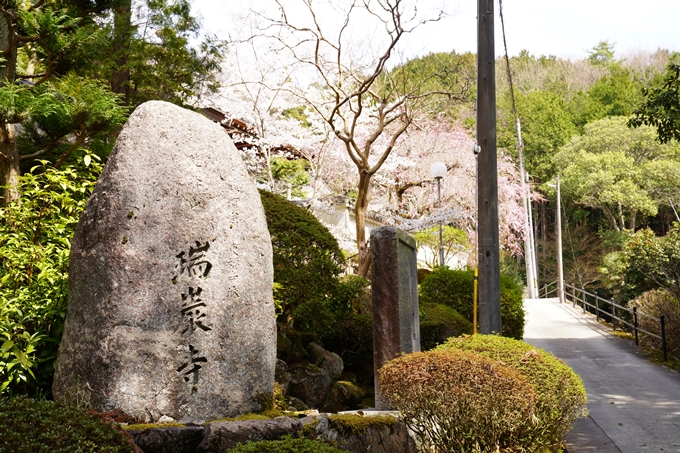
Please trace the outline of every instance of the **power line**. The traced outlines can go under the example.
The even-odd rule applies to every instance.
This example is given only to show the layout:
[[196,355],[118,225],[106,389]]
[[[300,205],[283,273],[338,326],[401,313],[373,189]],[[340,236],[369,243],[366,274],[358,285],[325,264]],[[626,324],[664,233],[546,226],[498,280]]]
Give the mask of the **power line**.
[[529,298],[538,298],[537,277],[537,271],[535,249],[532,224],[530,191],[527,187],[526,174],[523,152],[524,146],[521,134],[521,125],[516,106],[513,81],[509,62],[502,4],[502,0],[499,0],[499,12],[501,21],[503,41],[505,53],[506,71],[510,89],[512,110],[515,121],[520,178],[520,183],[522,195],[524,211],[525,237],[525,258]]

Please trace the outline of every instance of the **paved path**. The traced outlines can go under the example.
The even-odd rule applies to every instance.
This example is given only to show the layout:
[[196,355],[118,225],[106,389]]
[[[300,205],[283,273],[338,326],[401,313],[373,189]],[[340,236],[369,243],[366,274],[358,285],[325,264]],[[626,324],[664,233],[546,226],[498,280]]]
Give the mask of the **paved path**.
[[650,364],[638,352],[633,342],[616,337],[603,327],[596,323],[595,318],[573,309],[570,304],[559,304],[556,299],[524,300],[528,318],[525,330],[525,341],[549,351],[567,362],[583,380],[588,394],[590,418],[576,421],[573,431],[566,438],[568,453],[614,453],[619,451],[623,453],[680,452],[680,375],[662,366]]

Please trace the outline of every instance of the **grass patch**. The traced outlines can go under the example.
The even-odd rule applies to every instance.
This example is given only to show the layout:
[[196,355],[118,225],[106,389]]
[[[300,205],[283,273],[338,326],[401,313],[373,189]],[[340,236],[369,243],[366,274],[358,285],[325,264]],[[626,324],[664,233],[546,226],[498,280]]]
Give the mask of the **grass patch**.
[[673,357],[669,356],[667,361],[663,361],[663,355],[662,351],[656,349],[650,348],[641,348],[647,360],[652,363],[662,365],[666,367],[675,371],[680,372],[680,361]]

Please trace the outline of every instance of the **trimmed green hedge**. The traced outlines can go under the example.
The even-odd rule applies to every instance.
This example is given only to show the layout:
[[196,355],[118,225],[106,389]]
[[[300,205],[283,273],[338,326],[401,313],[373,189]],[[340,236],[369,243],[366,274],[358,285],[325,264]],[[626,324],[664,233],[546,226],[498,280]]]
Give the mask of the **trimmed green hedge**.
[[379,371],[380,387],[383,396],[396,409],[401,411],[405,424],[421,438],[424,451],[451,452],[480,452],[513,451],[515,433],[519,427],[532,418],[536,397],[533,388],[517,371],[497,361],[471,352],[456,350],[438,350],[404,355],[389,362]]
[[[474,273],[472,269],[460,270],[454,270],[447,267],[439,267],[427,276],[420,285],[419,299],[422,304],[442,304],[451,307],[466,319],[472,322],[473,310]],[[522,288],[510,276],[501,274],[500,286],[501,292],[502,335],[520,340],[523,338],[525,315],[523,307]]]
[[585,406],[587,399],[585,389],[579,376],[565,363],[551,354],[524,342],[492,335],[475,335],[451,339],[445,344],[438,347],[437,351],[462,351],[475,353],[497,361],[515,369],[530,383],[536,395],[536,406],[535,417],[526,419],[514,435],[522,447],[510,451],[533,452],[546,448],[557,449],[575,419],[587,413]]
[[472,323],[466,319],[451,307],[441,304],[426,303],[420,305],[420,311],[421,315],[420,324],[420,328],[421,350],[427,350],[432,349],[438,345],[444,343],[448,338],[459,336],[463,334],[472,334]]
[[261,199],[263,204],[273,248],[274,280],[278,284],[275,290],[275,298],[281,302],[283,318],[286,322],[303,303],[315,303],[335,292],[344,261],[344,257],[336,239],[332,235],[309,211],[271,192],[260,190]]

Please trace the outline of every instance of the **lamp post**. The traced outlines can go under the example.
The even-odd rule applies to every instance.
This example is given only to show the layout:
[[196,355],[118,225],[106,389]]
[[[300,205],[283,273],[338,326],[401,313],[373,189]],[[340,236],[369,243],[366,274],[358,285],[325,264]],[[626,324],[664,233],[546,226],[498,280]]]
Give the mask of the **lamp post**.
[[[441,211],[441,180],[445,177],[447,173],[447,169],[445,164],[441,162],[435,162],[430,168],[430,175],[437,181],[438,193],[438,207]],[[439,222],[439,262],[440,266],[444,266],[444,249],[443,244],[442,225],[441,216]]]

